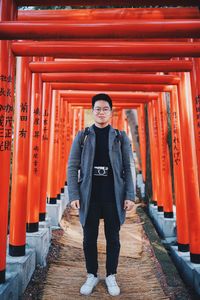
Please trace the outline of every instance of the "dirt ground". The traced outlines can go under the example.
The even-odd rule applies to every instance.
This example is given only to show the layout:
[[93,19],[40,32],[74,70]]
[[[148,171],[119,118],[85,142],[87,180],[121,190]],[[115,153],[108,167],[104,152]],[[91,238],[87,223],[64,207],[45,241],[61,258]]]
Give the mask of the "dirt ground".
[[[142,208],[138,208],[137,213],[133,211],[128,216],[125,225],[122,226],[121,235],[121,248],[117,278],[118,283],[121,289],[121,294],[114,298],[124,300],[128,299],[143,300],[180,299],[182,300],[196,299],[185,286],[179,276],[166,251],[159,239],[150,221]],[[52,244],[48,255],[46,267],[38,267],[35,272],[22,298],[24,300],[36,299],[49,300],[66,300],[87,299],[90,297],[94,299],[110,299],[104,282],[105,270],[105,240],[101,223],[98,242],[99,256],[99,271],[101,280],[91,295],[86,297],[79,294],[79,290],[86,277],[84,258],[82,247],[82,240],[81,229],[77,215],[70,215],[68,210],[65,210],[61,223],[61,228],[53,231]],[[156,255],[155,245],[161,254],[161,259],[165,260],[165,265],[159,262]],[[148,230],[148,237],[144,230],[145,225]],[[163,271],[165,269],[170,270],[168,273]]]

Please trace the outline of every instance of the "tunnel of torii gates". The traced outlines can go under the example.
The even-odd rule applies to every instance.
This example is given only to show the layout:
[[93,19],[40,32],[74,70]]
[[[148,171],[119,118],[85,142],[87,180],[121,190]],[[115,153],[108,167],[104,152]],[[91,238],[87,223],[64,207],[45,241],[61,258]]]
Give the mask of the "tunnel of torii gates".
[[[191,262],[200,263],[200,210],[199,187],[200,165],[200,28],[199,0],[163,0],[162,5],[175,7],[153,8],[160,5],[160,0],[134,0],[134,6],[146,6],[142,8],[80,9],[68,10],[18,11],[18,6],[25,6],[57,5],[57,0],[0,0],[0,161],[0,221],[0,284],[5,282],[9,192],[10,182],[10,159],[13,139],[12,180],[10,198],[9,255],[14,256],[25,256],[26,232],[38,232],[39,221],[45,220],[46,210],[46,203],[55,204],[66,182],[66,165],[71,144],[77,131],[84,128],[84,109],[91,107],[91,96],[100,91],[109,93],[113,100],[114,109],[112,126],[128,131],[125,109],[137,109],[138,119],[142,175],[145,183],[146,179],[146,120],[148,124],[152,179],[152,201],[157,207],[158,211],[164,211],[164,218],[173,218],[173,202],[176,206],[177,238],[179,252],[190,251]],[[170,99],[170,107],[174,181],[174,197],[172,193],[169,151],[167,141],[168,128],[166,99]],[[108,5],[121,6],[122,0],[85,0],[61,0],[58,5]],[[132,6],[132,1],[124,0],[124,6]]]

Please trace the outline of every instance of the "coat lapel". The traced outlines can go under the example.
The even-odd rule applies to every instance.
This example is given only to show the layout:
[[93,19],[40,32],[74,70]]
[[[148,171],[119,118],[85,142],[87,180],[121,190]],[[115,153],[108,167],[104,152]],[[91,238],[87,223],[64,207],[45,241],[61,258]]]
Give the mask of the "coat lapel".
[[113,143],[115,139],[116,135],[115,129],[111,126],[109,132],[109,155],[111,163],[112,163],[112,149]]
[[116,135],[115,129],[111,126],[109,132],[109,151],[113,150],[112,149],[112,146],[115,139]]
[[90,140],[89,138],[92,148],[92,156],[90,157],[93,157],[95,150],[96,138],[93,126],[90,126],[89,129],[90,129],[89,133],[90,131],[89,137],[90,135]]

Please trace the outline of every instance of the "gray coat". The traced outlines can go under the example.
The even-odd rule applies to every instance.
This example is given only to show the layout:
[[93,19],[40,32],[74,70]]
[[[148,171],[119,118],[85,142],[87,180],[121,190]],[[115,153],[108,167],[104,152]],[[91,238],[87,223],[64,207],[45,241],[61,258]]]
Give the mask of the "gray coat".
[[[84,144],[83,150],[81,147],[81,142],[83,138],[84,130],[78,132],[73,142],[70,153],[68,163],[68,185],[69,201],[80,200],[80,209],[79,214],[81,223],[84,227],[88,211],[91,193],[93,164],[95,152],[95,133],[92,125]],[[135,182],[135,168],[131,146],[129,139],[124,131],[121,132],[121,142],[119,142],[115,129],[110,126],[109,135],[109,155],[114,177],[114,187],[116,202],[120,223],[123,224],[125,220],[125,211],[123,207],[125,199],[134,201],[135,197],[135,190],[134,186]]]

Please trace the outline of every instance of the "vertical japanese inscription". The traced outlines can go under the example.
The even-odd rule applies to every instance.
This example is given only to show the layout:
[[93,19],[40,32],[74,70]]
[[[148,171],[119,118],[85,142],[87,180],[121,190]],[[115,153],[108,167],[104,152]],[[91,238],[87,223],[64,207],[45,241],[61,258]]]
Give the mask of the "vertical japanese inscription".
[[46,108],[43,115],[44,119],[43,117],[43,125],[42,140],[44,141],[48,141],[48,126],[49,114]]
[[198,143],[196,144],[200,145],[200,95],[197,95],[195,98],[195,106],[196,112],[197,128],[197,141]]
[[56,105],[55,117],[55,121],[54,134],[54,144],[58,144],[59,142],[59,111],[58,102]]
[[34,110],[34,118],[33,125],[34,123],[33,138],[34,138],[36,142],[33,144],[35,144],[33,148],[33,160],[32,158],[33,166],[33,171],[35,175],[38,175],[39,163],[39,144],[40,132],[39,128],[40,124],[40,111],[39,107],[36,107]]
[[166,171],[166,154],[167,156],[166,149],[166,139],[165,126],[164,122],[165,122],[164,117],[164,113],[163,109],[160,113],[160,117],[161,121],[160,124],[161,126],[160,130],[161,128],[161,166],[163,171]]
[[28,113],[28,106],[27,102],[22,102],[20,105],[20,122],[19,137],[24,139],[25,138],[27,137],[27,129]]
[[173,155],[174,161],[176,165],[179,165],[180,161],[180,143],[179,139],[178,124],[177,112],[175,110],[172,114],[173,122],[173,137],[172,141],[173,149]]
[[0,75],[0,151],[11,151],[12,127],[13,113],[12,96],[12,89],[11,91],[12,78],[9,74],[9,76],[4,75]]

